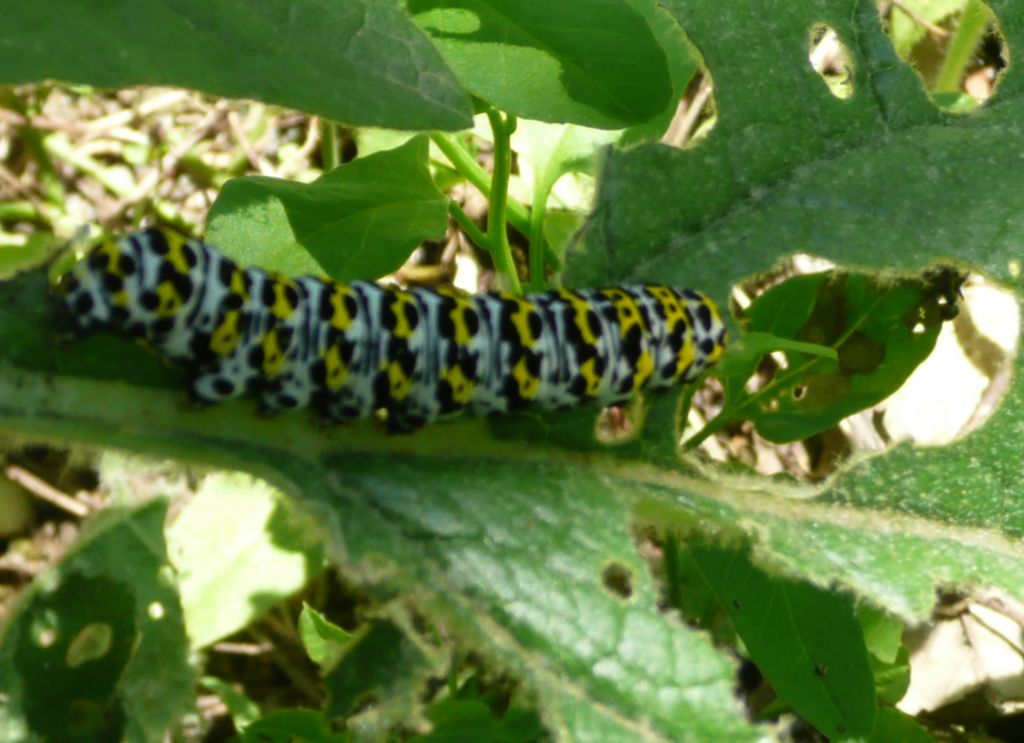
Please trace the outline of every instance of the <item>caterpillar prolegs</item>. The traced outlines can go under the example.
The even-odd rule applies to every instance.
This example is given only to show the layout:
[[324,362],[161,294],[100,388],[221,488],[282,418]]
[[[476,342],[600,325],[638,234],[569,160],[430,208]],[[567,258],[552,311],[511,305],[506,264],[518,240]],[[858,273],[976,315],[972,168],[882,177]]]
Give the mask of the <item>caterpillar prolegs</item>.
[[383,408],[391,431],[411,431],[432,421],[457,415],[501,414],[522,409],[561,410],[589,402],[606,405],[625,402],[641,390],[659,390],[694,380],[722,354],[725,330],[715,304],[702,293],[652,283],[584,290],[554,290],[521,296],[501,291],[469,296],[452,289],[398,289],[360,280],[346,284],[310,276],[290,278],[256,268],[242,268],[210,246],[158,228],[98,243],[60,280],[56,288],[81,330],[108,328],[146,339],[157,351],[193,370],[193,393],[201,400],[214,402],[248,392],[258,395],[265,410],[274,411],[312,405],[329,421],[340,422],[366,417]]

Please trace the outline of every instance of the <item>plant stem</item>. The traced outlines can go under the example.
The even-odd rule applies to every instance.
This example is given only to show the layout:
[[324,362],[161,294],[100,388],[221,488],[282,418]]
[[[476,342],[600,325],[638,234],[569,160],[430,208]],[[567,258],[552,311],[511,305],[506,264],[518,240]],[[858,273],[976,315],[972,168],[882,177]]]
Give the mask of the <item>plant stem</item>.
[[16,221],[37,222],[44,221],[45,217],[40,212],[32,202],[25,200],[18,200],[16,201],[9,201],[0,203],[0,221]]
[[937,77],[935,89],[937,93],[958,92],[968,64],[987,28],[990,18],[990,10],[979,0],[968,0],[963,10],[958,27],[949,44],[946,56]]
[[[456,169],[460,173],[470,181],[481,193],[488,194],[490,187],[490,177],[486,171],[456,138],[439,132],[434,132],[430,135],[432,141],[448,159]],[[507,216],[508,222],[524,234],[529,234],[530,228],[530,218],[524,206],[514,201],[508,203]]]
[[544,269],[546,245],[543,230],[544,222],[546,215],[546,205],[551,188],[537,188],[535,183],[535,187],[531,209],[529,239],[529,275],[528,288],[533,291],[540,291],[546,288]]
[[503,117],[500,111],[492,110],[487,113],[492,128],[494,144],[494,162],[489,194],[488,229],[487,233],[491,246],[491,253],[498,271],[507,283],[509,289],[517,293],[521,293],[521,287],[513,260],[507,236],[506,214],[508,203],[508,185],[511,167],[511,152],[510,137],[516,126],[516,120],[513,114],[507,114]]
[[473,221],[457,203],[453,201],[449,201],[449,213],[456,221],[472,242],[480,248],[492,253],[490,242],[488,238],[477,226]]
[[339,144],[337,134],[337,125],[334,123],[325,119],[321,119],[320,123],[321,131],[321,154],[324,173],[332,170],[340,165],[340,155]]

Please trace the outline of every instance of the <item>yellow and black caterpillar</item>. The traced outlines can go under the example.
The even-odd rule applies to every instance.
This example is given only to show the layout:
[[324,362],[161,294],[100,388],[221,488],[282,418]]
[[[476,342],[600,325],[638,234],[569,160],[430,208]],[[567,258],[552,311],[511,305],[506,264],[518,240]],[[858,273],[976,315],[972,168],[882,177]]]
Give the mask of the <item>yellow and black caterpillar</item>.
[[314,277],[289,278],[256,268],[242,268],[204,243],[156,228],[97,244],[61,278],[56,288],[81,331],[106,327],[145,339],[162,354],[191,367],[194,393],[201,401],[217,401],[247,392],[257,393],[268,412],[311,405],[330,421],[349,421],[386,409],[389,429],[409,432],[429,422],[459,414],[501,414],[525,408],[564,409],[591,402],[607,405],[624,402],[641,390],[657,390],[692,381],[722,354],[725,330],[714,302],[701,293],[652,284],[574,291],[562,289],[520,296],[500,291],[469,296],[454,290],[388,288],[360,280],[347,284]]

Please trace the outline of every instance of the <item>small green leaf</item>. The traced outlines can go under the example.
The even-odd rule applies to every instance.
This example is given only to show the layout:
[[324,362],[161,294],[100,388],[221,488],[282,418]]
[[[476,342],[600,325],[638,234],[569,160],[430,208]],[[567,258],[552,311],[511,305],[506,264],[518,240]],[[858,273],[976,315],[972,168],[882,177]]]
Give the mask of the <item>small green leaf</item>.
[[207,239],[228,255],[246,265],[256,265],[290,275],[324,273],[338,280],[371,279],[396,270],[423,240],[442,238],[447,227],[447,199],[438,191],[427,168],[428,146],[427,136],[419,136],[394,149],[375,153],[336,168],[310,184],[258,176],[228,180],[211,209],[207,220]]
[[299,618],[299,633],[308,655],[315,663],[323,668],[332,666],[353,638],[353,634],[332,623],[321,613],[304,602]]
[[411,129],[459,129],[471,126],[468,97],[435,49],[393,0],[291,0],[287,3],[236,4],[219,0],[178,0],[172,3],[113,3],[106,0],[59,0],[47,4],[15,3],[6,8],[0,35],[0,83],[21,83],[53,78],[112,88],[140,84],[179,85],[229,97],[255,98],[301,109],[351,124]]
[[201,685],[219,696],[226,706],[236,730],[242,731],[260,717],[260,707],[243,692],[235,688],[230,684],[218,678],[211,676],[205,676],[200,679]]
[[542,0],[408,0],[407,5],[414,21],[430,35],[465,87],[498,108],[524,118],[613,129],[643,122],[663,111],[673,94],[666,56],[643,16],[624,0],[576,0],[571,3],[552,3]]
[[286,709],[273,712],[247,726],[240,737],[240,743],[291,743],[298,741],[305,743],[347,743],[350,739],[347,735],[332,732],[329,722],[321,711],[306,709]]
[[167,535],[173,561],[180,575],[180,586],[187,624],[194,648],[204,647],[243,627],[268,608],[303,587],[322,567],[323,549],[315,524],[299,513],[288,499],[265,483],[241,474],[215,474],[206,478],[194,498],[184,507]]
[[160,739],[191,703],[193,679],[187,660],[187,641],[178,597],[168,577],[162,527],[166,511],[165,501],[151,501],[135,509],[109,509],[94,520],[56,568],[36,578],[9,619],[0,640],[0,740],[121,740],[136,741]]
[[901,647],[892,662],[883,661],[873,654],[869,656],[870,664],[875,681],[877,697],[881,704],[890,705],[895,705],[904,697],[909,687],[911,678],[911,670],[909,660],[909,654],[905,647]]
[[768,575],[751,563],[747,552],[695,543],[690,543],[688,551],[700,574],[731,618],[752,659],[785,701],[829,738],[843,739],[867,736],[873,730],[875,715],[875,690],[862,633],[854,615],[852,598],[844,594],[826,591],[806,583]]
[[888,613],[867,604],[860,604],[857,609],[857,617],[863,632],[866,646],[871,654],[884,662],[891,663],[895,662],[900,650],[903,646],[902,641],[904,626],[902,621]]
[[875,728],[868,743],[889,743],[896,741],[903,743],[935,743],[935,739],[929,734],[927,730],[912,718],[896,709],[879,709]]
[[529,743],[544,739],[544,728],[534,711],[515,707],[509,709],[500,717],[487,705],[477,699],[445,699],[430,706],[426,713],[433,725],[432,732],[411,738],[412,743]]

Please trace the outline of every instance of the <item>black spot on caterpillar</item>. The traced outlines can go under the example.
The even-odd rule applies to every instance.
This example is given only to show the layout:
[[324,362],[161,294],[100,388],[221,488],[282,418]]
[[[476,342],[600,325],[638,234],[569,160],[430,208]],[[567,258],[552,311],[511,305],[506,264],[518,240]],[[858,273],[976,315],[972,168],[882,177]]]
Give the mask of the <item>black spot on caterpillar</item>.
[[157,351],[193,370],[193,394],[211,403],[248,392],[256,393],[268,412],[312,405],[329,421],[339,422],[366,417],[383,408],[392,431],[410,431],[432,421],[461,414],[501,414],[521,409],[565,409],[589,402],[607,405],[625,402],[640,390],[660,390],[694,380],[722,354],[725,330],[714,302],[699,292],[651,284],[576,291],[562,289],[520,296],[501,291],[471,296],[452,289],[397,289],[359,280],[346,284],[315,277],[289,278],[256,268],[243,268],[204,243],[156,228],[99,243],[60,280],[55,288],[82,331],[106,327],[146,339]]

